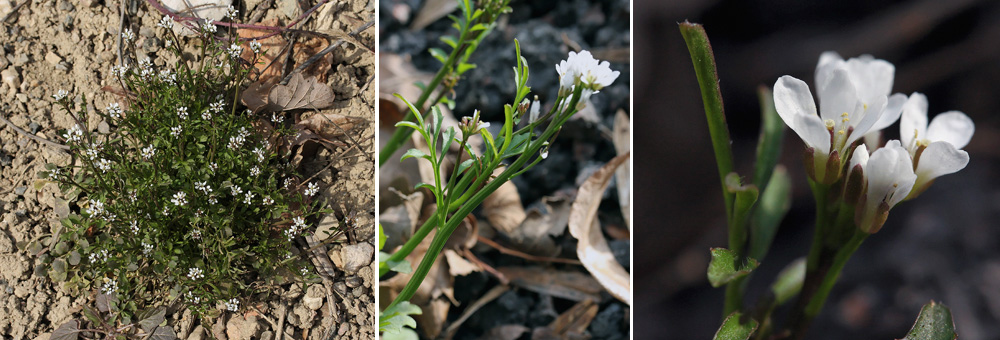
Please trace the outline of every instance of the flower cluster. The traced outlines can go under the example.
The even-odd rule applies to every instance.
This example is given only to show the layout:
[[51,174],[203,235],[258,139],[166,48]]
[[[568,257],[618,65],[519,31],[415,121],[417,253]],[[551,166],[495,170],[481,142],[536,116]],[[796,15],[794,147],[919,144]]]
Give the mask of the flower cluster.
[[226,302],[225,303],[226,309],[229,311],[235,312],[239,310],[239,301],[235,298],[233,298]]
[[[783,76],[774,84],[775,109],[784,122],[804,141],[807,149],[805,165],[811,179],[824,185],[833,185],[844,177],[845,199],[857,205],[855,219],[858,227],[869,233],[877,232],[885,222],[889,209],[903,200],[915,197],[925,190],[937,177],[959,171],[969,163],[968,154],[962,150],[974,134],[974,123],[962,112],[950,111],[939,115],[928,125],[926,97],[918,92],[911,95],[890,94],[895,70],[893,64],[867,56],[845,60],[833,52],[826,52],[820,58],[816,71],[816,87],[820,104],[818,109],[808,85],[792,76]],[[869,154],[869,145],[877,147],[881,131],[898,121],[901,127],[901,140],[893,140]]]
[[590,90],[598,91],[604,87],[608,86],[616,80],[620,73],[619,71],[612,71],[608,61],[601,62],[594,58],[590,52],[584,49],[580,53],[570,52],[568,58],[555,66],[560,78],[560,87],[561,91],[570,91],[575,85],[579,84]]
[[192,280],[197,280],[205,277],[204,276],[202,269],[196,267],[192,267],[191,269],[190,267],[188,272],[187,277]]

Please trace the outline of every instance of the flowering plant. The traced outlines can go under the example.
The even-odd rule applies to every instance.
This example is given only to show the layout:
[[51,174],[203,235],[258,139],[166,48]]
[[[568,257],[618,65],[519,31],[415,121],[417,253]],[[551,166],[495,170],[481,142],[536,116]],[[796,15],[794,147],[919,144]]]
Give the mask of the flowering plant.
[[[122,64],[111,69],[125,91],[124,102],[112,103],[95,114],[110,126],[101,129],[87,124],[87,106],[74,107],[64,90],[53,97],[77,122],[63,134],[74,160],[68,165],[49,164],[39,177],[57,184],[70,202],[75,201],[80,210],[62,221],[64,226],[47,258],[49,276],[77,292],[99,287],[102,298],[125,325],[137,321],[136,312],[147,306],[180,302],[187,305],[198,315],[217,315],[221,309],[239,311],[241,300],[265,288],[266,280],[281,272],[305,275],[307,262],[296,258],[292,241],[309,230],[310,221],[319,213],[318,184],[301,179],[279,149],[268,141],[292,133],[292,129],[276,120],[274,129],[267,136],[253,126],[258,117],[237,105],[240,92],[260,51],[260,44],[251,41],[248,45],[256,57],[248,62],[239,58],[243,47],[235,42],[227,46],[214,39],[214,25],[207,22],[202,27],[202,55],[192,60],[183,55],[179,40],[169,29],[173,23],[167,16],[158,24],[171,34],[165,45],[180,58],[173,68],[155,67],[147,56],[133,55],[138,65]],[[130,43],[132,32],[123,32],[123,40]]]
[[[773,92],[761,91],[764,124],[753,182],[745,184],[734,169],[710,45],[703,27],[682,22],[681,29],[691,53],[702,89],[729,220],[729,248],[713,248],[707,277],[714,287],[726,285],[725,321],[715,338],[765,339],[771,337],[801,339],[822,308],[846,263],[866,238],[882,229],[893,206],[920,195],[940,176],[957,172],[969,163],[969,154],[961,149],[969,142],[974,132],[974,123],[963,112],[951,111],[938,115],[928,125],[926,97],[918,92],[909,96],[891,93],[895,69],[891,63],[868,56],[844,59],[833,51],[820,55],[815,75],[818,104],[806,83],[791,76],[781,76],[773,86]],[[793,262],[777,278],[769,294],[752,309],[744,309],[743,302],[746,281],[765,256],[790,200],[790,180],[784,169],[776,164],[781,145],[783,125],[788,125],[805,143],[804,164],[816,203],[816,221],[813,242],[806,258]],[[947,308],[933,302],[925,307],[908,338],[953,339],[954,331]],[[798,295],[783,329],[777,328],[771,312]],[[882,143],[881,131],[900,120],[901,139]]]

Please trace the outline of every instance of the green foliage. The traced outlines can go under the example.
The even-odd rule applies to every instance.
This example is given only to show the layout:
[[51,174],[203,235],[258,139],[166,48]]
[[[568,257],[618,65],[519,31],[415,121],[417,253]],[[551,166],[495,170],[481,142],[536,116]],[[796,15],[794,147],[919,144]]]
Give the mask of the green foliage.
[[953,319],[949,308],[941,304],[932,301],[923,306],[914,325],[903,340],[950,340],[957,339],[957,335],[955,331]]
[[805,276],[806,266],[806,262],[804,258],[799,258],[791,263],[779,273],[777,279],[771,284],[771,291],[775,297],[775,303],[779,305],[783,304],[790,299],[798,294],[801,290]]
[[407,301],[390,306],[380,314],[379,323],[379,333],[395,334],[402,332],[405,327],[416,328],[416,321],[409,315],[419,315],[423,313],[418,306],[412,304]]
[[[202,35],[202,53],[197,59],[182,55],[178,38],[170,35],[171,49],[180,59],[172,68],[157,67],[147,58],[134,55],[139,65],[115,67],[113,71],[128,94],[125,104],[114,104],[96,113],[112,126],[108,133],[95,132],[88,119],[86,106],[74,107],[64,94],[56,99],[78,122],[63,134],[74,161],[65,165],[50,165],[39,176],[57,184],[68,199],[80,207],[79,213],[64,219],[61,233],[51,238],[53,246],[48,274],[54,281],[65,281],[71,292],[97,288],[115,298],[104,301],[108,309],[129,319],[145,306],[169,304],[181,298],[200,316],[225,300],[237,308],[238,300],[261,289],[253,283],[280,270],[302,273],[307,264],[292,257],[293,239],[304,233],[319,212],[316,183],[304,183],[270,141],[293,133],[292,128],[278,123],[270,135],[262,135],[253,125],[259,117],[238,107],[240,91],[250,73],[249,64],[239,58],[239,50]],[[141,327],[149,334],[156,332],[152,324]]]
[[709,265],[707,273],[709,281],[713,287],[719,287],[733,280],[744,276],[748,274],[758,267],[759,263],[755,260],[751,258],[742,258],[736,253],[728,249],[722,248],[711,248],[712,259]]
[[738,312],[732,312],[724,321],[713,338],[715,340],[745,340],[749,338],[759,326],[758,322]]

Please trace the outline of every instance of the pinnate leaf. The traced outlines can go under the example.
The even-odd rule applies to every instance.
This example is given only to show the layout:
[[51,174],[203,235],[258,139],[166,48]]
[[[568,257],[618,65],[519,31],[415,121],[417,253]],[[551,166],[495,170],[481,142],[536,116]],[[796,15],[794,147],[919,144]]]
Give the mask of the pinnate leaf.
[[747,275],[759,266],[759,262],[751,258],[746,258],[742,259],[734,252],[728,249],[722,248],[711,248],[712,259],[709,265],[707,274],[710,282],[713,287],[719,287],[735,279]]

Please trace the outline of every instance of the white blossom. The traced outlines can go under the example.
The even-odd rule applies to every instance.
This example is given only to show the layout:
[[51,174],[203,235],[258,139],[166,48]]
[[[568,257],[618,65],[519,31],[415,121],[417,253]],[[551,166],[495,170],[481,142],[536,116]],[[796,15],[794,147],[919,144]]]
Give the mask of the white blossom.
[[928,106],[926,97],[919,93],[913,93],[903,107],[902,118],[900,122],[900,137],[902,144],[907,150],[912,160],[917,178],[909,198],[913,198],[927,189],[934,179],[943,175],[954,173],[965,168],[970,160],[967,152],[961,149],[969,143],[975,131],[974,123],[967,115],[958,111],[950,111],[939,114],[928,124],[927,110]]
[[109,116],[114,119],[120,119],[123,111],[119,103],[115,102],[116,103],[110,103],[105,109],[108,113]]
[[226,16],[227,17],[232,20],[236,20],[239,12],[236,8],[231,5],[227,7]]
[[191,268],[190,268],[187,276],[192,280],[196,280],[200,279],[204,277],[203,272],[200,268],[195,267]]
[[161,70],[158,75],[158,76],[160,80],[169,84],[175,84],[176,80],[176,74],[173,73],[169,70]]
[[237,149],[242,146],[245,140],[243,136],[236,136],[230,137],[230,142],[229,140],[228,147],[231,149]]
[[571,51],[567,59],[562,61],[556,65],[556,70],[560,77],[560,88],[563,90],[571,89],[578,81],[584,86],[595,91],[612,84],[619,77],[620,71],[611,71],[609,62],[605,61],[601,62],[594,58],[590,52],[586,50],[582,50],[579,54]]
[[865,189],[856,211],[855,221],[858,227],[867,233],[875,233],[882,227],[891,208],[907,197],[913,187],[917,177],[913,170],[908,152],[900,144],[899,140],[892,140],[869,156],[866,145],[861,145],[856,148],[850,162],[850,168],[860,165],[866,181]]
[[62,100],[63,99],[68,95],[68,92],[65,90],[61,89],[57,91],[56,94],[52,95],[52,97],[58,101]]
[[103,202],[93,199],[89,199],[89,205],[86,209],[87,213],[92,217],[96,217],[102,215],[105,211]]
[[196,229],[194,230],[192,230],[190,234],[193,239],[199,240],[202,238],[202,234],[200,230]]
[[83,140],[83,135],[82,130],[79,124],[76,124],[70,128],[69,128],[63,136],[68,142],[75,142],[77,143]]
[[257,166],[255,166],[251,168],[250,173],[251,176],[256,176],[260,175],[261,171],[259,167]]
[[258,162],[263,162],[265,159],[265,149],[262,147],[258,147],[253,150],[254,155],[255,154],[256,154]]
[[106,250],[100,250],[98,251],[90,254],[89,257],[91,263],[98,263],[98,261],[105,262],[109,259],[109,252]]
[[121,34],[121,37],[124,43],[127,44],[134,40],[135,39],[135,35],[134,34],[130,28],[125,28]]
[[182,126],[178,125],[179,126],[172,127],[171,130],[171,135],[175,137],[178,137],[182,131],[183,130]]
[[202,27],[201,27],[204,32],[207,33],[211,34],[216,32],[217,31],[217,27],[216,26],[212,20],[207,20],[203,22]]
[[231,58],[238,58],[242,52],[242,47],[237,44],[231,44],[231,45],[228,50],[228,52]]
[[117,281],[113,279],[108,279],[104,284],[101,289],[101,292],[105,294],[110,294],[117,291],[118,289]]
[[138,234],[139,230],[138,224],[137,221],[133,220],[130,224],[130,230],[131,230],[133,234]]
[[260,53],[261,46],[261,42],[260,44],[256,39],[250,42],[249,45],[251,49],[254,53]]
[[151,253],[153,249],[153,246],[143,241],[142,244],[143,249],[142,251],[144,255],[147,255]]
[[170,16],[166,15],[164,15],[158,23],[157,26],[168,29],[172,29],[174,21]]
[[262,199],[262,203],[265,205],[270,205],[274,203],[274,201],[270,196],[266,196]]
[[182,106],[177,109],[177,113],[181,120],[187,119],[188,116],[187,107]]
[[247,191],[245,195],[244,203],[248,204],[252,204],[252,200],[255,195],[253,192],[249,191]]
[[234,298],[225,303],[225,305],[228,311],[236,312],[239,308],[239,301]]
[[154,156],[156,152],[156,149],[154,145],[151,144],[141,150],[141,154],[142,158],[148,160]]
[[307,186],[308,187],[304,190],[304,194],[307,196],[314,196],[317,192],[318,194],[319,187],[314,182],[310,182]]
[[117,65],[119,66],[114,66],[111,68],[111,72],[115,77],[120,78],[124,77],[127,73],[129,66],[127,65]]
[[231,194],[235,197],[243,193],[243,191],[240,187],[236,185],[232,185],[231,190]]
[[182,206],[187,204],[186,196],[186,192],[179,191],[173,195],[171,201],[174,205],[178,206]]
[[102,173],[105,173],[111,169],[112,163],[111,161],[103,158],[96,162],[96,167],[102,171]]
[[276,113],[272,113],[272,122],[274,122],[276,124],[281,124],[284,120],[284,115],[280,114]]
[[198,182],[194,182],[196,183],[194,185],[196,190],[201,191],[208,195],[212,193],[212,189],[210,185],[206,183],[208,182],[206,181],[202,181]]

